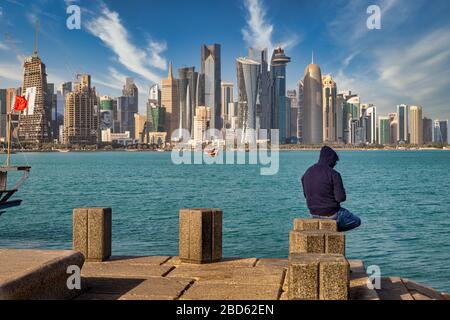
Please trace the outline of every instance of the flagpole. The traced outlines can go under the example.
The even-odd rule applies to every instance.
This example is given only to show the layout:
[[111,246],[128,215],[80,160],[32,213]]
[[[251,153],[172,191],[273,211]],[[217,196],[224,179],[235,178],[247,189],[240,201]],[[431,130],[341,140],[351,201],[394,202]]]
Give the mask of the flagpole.
[[11,154],[11,110],[8,114],[7,134],[8,145],[7,156],[7,166],[10,166]]

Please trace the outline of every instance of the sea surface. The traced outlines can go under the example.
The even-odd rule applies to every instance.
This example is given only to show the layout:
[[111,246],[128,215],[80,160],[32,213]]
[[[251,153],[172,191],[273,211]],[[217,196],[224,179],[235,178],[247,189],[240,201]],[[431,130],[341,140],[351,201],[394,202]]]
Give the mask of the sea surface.
[[[185,207],[213,207],[223,209],[223,255],[230,257],[287,257],[289,232],[295,217],[308,217],[304,198],[298,179],[310,165],[317,161],[318,151],[280,152],[279,174],[272,176],[262,176],[258,165],[174,165],[170,153],[108,152],[78,153],[20,153],[13,156],[14,164],[28,164],[32,166],[31,176],[16,196],[24,200],[21,207],[10,209],[0,217],[0,247],[52,249],[71,249],[72,208],[88,206],[105,206],[113,208],[113,255],[178,255],[178,210]],[[366,266],[378,265],[383,276],[399,276],[417,281],[443,291],[450,292],[450,151],[340,151],[341,160],[336,169],[341,172],[348,196],[344,206],[360,216],[363,221],[362,227],[347,234],[347,255],[351,258],[365,260]]]

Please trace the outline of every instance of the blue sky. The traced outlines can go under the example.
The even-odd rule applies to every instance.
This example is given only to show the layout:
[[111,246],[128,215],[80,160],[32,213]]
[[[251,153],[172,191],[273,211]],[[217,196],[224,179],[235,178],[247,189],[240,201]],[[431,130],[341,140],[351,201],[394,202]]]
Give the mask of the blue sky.
[[[90,73],[100,94],[119,95],[125,76],[134,77],[141,92],[140,103],[142,112],[150,83],[157,82],[167,75],[168,62],[172,61],[175,69],[181,66],[199,66],[201,44],[220,43],[222,47],[222,79],[236,82],[235,59],[246,54],[249,46],[260,48],[283,45],[292,60],[287,69],[288,88],[294,89],[298,80],[302,78],[305,66],[310,62],[312,49],[323,74],[333,74],[340,90],[351,90],[361,95],[363,103],[374,103],[379,109],[379,114],[393,111],[398,103],[423,105],[425,115],[434,118],[450,118],[450,13],[450,1],[446,0],[335,0],[331,1],[281,0],[119,0],[111,1],[77,0],[0,0],[0,87],[19,86],[22,75],[21,60],[33,52],[34,24],[37,17],[40,23],[39,54],[48,68],[48,81],[58,85],[62,82],[73,80],[75,73]],[[66,9],[69,4],[79,5],[82,11],[81,30],[69,30],[66,26]],[[379,5],[382,11],[382,30],[370,30],[366,28],[367,7],[373,4]],[[8,33],[13,41],[5,39],[4,33]]]

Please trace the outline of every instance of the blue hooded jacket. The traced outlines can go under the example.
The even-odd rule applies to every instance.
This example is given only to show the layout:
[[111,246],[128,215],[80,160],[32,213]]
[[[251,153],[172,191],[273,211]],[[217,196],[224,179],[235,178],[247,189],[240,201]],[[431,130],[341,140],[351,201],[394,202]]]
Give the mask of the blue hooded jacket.
[[339,158],[335,151],[329,147],[324,147],[321,149],[319,162],[309,168],[301,179],[303,188],[304,195],[307,201],[307,205],[312,215],[330,216],[339,211],[341,207],[339,204],[346,201],[346,195],[341,176],[334,168]]

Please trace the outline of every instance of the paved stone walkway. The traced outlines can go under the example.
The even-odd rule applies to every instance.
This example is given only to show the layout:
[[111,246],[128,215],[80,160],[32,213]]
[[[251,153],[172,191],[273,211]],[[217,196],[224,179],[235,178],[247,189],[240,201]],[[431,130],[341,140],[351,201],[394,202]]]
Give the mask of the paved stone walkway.
[[[130,300],[234,300],[286,300],[286,276],[288,260],[284,259],[231,258],[215,264],[197,265],[181,264],[177,257],[162,256],[160,257],[115,257],[108,261],[101,263],[86,263],[82,272],[85,293],[76,298],[82,300]],[[382,290],[377,292],[367,288],[367,275],[362,261],[354,260],[350,261],[351,269],[350,300],[370,300],[445,299],[447,296],[408,280],[404,280],[397,278],[382,279]]]

